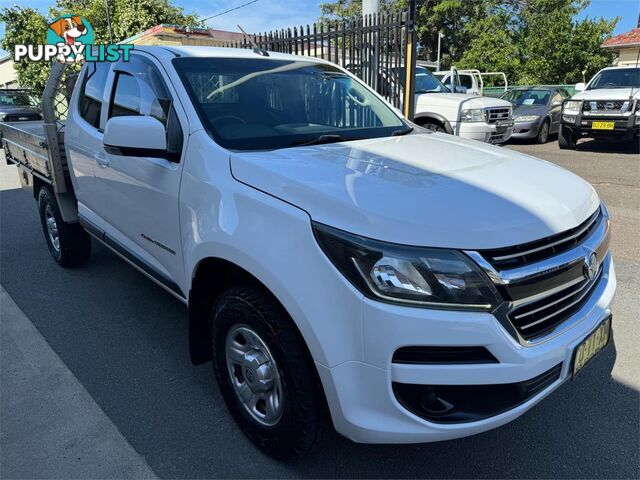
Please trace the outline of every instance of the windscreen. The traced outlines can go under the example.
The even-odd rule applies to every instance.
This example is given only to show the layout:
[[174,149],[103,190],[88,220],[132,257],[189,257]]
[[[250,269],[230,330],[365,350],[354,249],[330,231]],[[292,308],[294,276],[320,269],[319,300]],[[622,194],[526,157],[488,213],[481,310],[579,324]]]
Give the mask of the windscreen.
[[416,73],[416,81],[415,92],[418,93],[443,92],[448,92],[449,90],[435,75],[429,72],[426,69],[422,71]]
[[551,91],[547,89],[528,89],[526,90],[511,90],[504,94],[501,98],[510,102],[516,106],[527,105],[547,105],[551,95]]
[[640,88],[640,68],[620,68],[618,69],[604,70],[598,73],[590,83],[587,89],[590,90],[608,88],[627,88],[631,87],[636,88]]
[[312,62],[255,58],[192,58],[177,58],[173,62],[204,124],[216,141],[223,147],[236,150],[257,150],[290,147],[312,142],[324,136],[334,138],[338,141],[390,136],[409,128],[394,111],[365,86],[334,66]]
[[0,93],[0,106],[35,106],[36,102],[28,95],[25,93]]

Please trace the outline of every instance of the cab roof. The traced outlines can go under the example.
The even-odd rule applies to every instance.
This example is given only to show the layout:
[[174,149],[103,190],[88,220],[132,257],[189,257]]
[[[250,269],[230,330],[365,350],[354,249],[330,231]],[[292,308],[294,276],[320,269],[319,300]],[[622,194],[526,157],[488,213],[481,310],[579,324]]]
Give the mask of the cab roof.
[[146,51],[156,56],[169,56],[211,58],[240,58],[263,59],[272,59],[298,61],[306,61],[316,63],[330,63],[325,60],[307,56],[270,52],[268,57],[255,53],[251,48],[234,48],[220,47],[198,46],[140,46],[136,45],[134,51]]

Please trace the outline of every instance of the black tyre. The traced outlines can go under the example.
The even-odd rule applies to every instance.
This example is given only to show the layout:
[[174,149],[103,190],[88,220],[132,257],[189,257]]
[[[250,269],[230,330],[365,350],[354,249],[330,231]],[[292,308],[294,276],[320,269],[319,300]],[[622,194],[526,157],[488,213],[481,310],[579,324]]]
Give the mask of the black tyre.
[[544,144],[547,143],[549,136],[550,124],[549,120],[545,120],[540,127],[538,134],[536,138],[536,143],[540,144]]
[[431,131],[443,133],[447,133],[446,130],[443,125],[436,121],[428,120],[422,120],[417,124],[424,128]]
[[38,204],[41,222],[46,241],[52,256],[57,263],[64,267],[74,267],[85,263],[89,258],[91,251],[91,238],[79,223],[70,224],[63,221],[55,196],[47,186],[40,190]]
[[277,301],[258,287],[239,287],[227,290],[220,297],[211,318],[211,340],[214,371],[224,399],[233,417],[247,437],[259,448],[272,457],[282,460],[304,455],[318,443],[327,424],[327,409],[319,379],[315,367],[300,335],[286,312]]
[[575,149],[577,142],[577,137],[571,128],[561,124],[559,131],[558,136],[559,149]]

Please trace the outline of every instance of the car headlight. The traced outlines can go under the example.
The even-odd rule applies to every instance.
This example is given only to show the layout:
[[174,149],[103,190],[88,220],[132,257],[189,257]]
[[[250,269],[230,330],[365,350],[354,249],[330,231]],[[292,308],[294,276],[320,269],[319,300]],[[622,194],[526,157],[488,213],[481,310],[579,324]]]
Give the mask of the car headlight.
[[490,310],[500,303],[500,298],[493,284],[473,261],[461,252],[447,249],[405,246],[383,242],[366,238],[313,222],[313,231],[321,248],[340,272],[367,297],[386,302],[406,305],[423,306],[432,308]]
[[461,116],[460,120],[463,122],[484,122],[485,118],[483,109],[466,109],[461,111]]
[[526,122],[538,120],[541,117],[537,115],[525,115],[521,116],[515,117],[514,121],[517,122]]
[[563,113],[567,113],[578,114],[580,109],[581,103],[582,102],[576,101],[568,101],[564,103],[563,112]]

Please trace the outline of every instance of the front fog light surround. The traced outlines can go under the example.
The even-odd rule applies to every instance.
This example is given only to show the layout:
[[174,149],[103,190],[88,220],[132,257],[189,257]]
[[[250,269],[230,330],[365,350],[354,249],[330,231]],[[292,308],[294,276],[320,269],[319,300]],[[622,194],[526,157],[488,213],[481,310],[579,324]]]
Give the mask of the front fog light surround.
[[339,271],[357,288],[367,297],[390,303],[438,308],[489,311],[498,305],[501,300],[493,284],[473,261],[461,252],[447,249],[406,246],[377,241],[355,235],[320,224],[314,223],[313,230],[319,245]]

